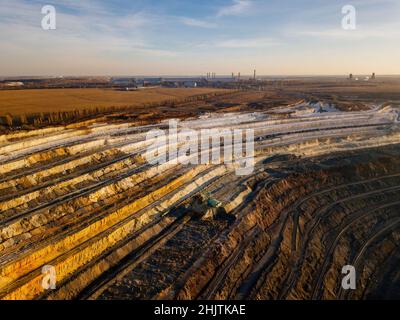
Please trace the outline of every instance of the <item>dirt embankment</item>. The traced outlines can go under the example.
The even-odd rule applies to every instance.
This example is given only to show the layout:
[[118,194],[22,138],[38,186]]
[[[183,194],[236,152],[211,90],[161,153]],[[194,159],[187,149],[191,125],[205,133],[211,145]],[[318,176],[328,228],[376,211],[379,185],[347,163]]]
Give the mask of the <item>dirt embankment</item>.
[[[217,240],[193,264],[192,268],[178,279],[173,286],[160,294],[159,298],[196,299],[349,299],[390,296],[389,292],[383,291],[382,282],[391,283],[392,296],[398,294],[399,285],[396,268],[400,260],[397,242],[400,235],[400,225],[398,213],[400,208],[400,158],[398,154],[381,156],[374,152],[371,156],[364,152],[360,155],[352,155],[348,158],[342,156],[316,165],[309,165],[271,185],[261,181],[254,185],[256,196],[241,209],[236,221],[220,234]],[[341,282],[344,276],[341,271],[344,265],[354,265],[357,271],[357,290],[347,291],[342,289]]]

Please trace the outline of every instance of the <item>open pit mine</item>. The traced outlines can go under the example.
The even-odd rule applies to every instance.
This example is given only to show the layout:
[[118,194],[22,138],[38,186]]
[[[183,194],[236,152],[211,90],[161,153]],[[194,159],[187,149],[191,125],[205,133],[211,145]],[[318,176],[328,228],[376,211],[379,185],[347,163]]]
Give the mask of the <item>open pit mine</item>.
[[[144,156],[153,142],[146,138],[147,131],[155,129],[167,130],[169,117],[141,123],[125,114],[100,116],[87,122],[6,133],[0,137],[0,299],[287,299],[383,299],[400,298],[400,119],[399,109],[395,105],[366,103],[363,108],[345,110],[327,102],[295,99],[281,106],[282,101],[263,109],[262,102],[245,101],[248,93],[232,92],[206,102],[215,106],[215,110],[198,107],[199,113],[180,118],[179,126],[196,130],[207,129],[254,130],[253,171],[244,175],[237,174],[235,166],[224,162],[189,164],[169,159],[163,164],[150,164]],[[353,266],[356,273],[355,289],[343,288],[343,266]],[[220,100],[236,98],[241,101],[223,104]],[[51,275],[55,283],[46,286]],[[176,148],[184,142],[177,139]],[[221,151],[226,144],[221,138]]]

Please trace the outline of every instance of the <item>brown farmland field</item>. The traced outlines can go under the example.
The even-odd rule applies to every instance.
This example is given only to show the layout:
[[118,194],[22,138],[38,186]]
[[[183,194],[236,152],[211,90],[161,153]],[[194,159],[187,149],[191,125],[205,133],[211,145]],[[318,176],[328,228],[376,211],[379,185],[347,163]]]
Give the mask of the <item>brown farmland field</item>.
[[13,115],[20,115],[28,113],[53,112],[112,107],[138,106],[147,103],[155,103],[168,100],[183,99],[191,96],[205,94],[219,91],[219,89],[205,88],[157,88],[153,89],[146,89],[135,91],[118,91],[111,89],[50,89],[28,90],[8,90],[0,91],[0,115],[10,114]]

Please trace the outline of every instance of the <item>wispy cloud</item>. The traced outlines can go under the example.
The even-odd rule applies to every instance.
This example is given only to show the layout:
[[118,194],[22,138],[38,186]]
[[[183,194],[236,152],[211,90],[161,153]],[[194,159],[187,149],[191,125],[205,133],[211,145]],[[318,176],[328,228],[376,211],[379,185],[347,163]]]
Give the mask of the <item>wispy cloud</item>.
[[138,28],[146,26],[153,25],[157,23],[158,19],[142,12],[138,12],[138,13],[131,14],[115,19],[115,27],[127,29]]
[[300,36],[313,37],[323,39],[354,40],[361,40],[374,38],[377,39],[399,39],[400,35],[399,26],[397,23],[396,25],[378,26],[364,27],[366,26],[359,26],[354,30],[346,30],[339,28],[330,28],[319,30],[316,28],[312,28],[300,30],[294,30],[290,33],[294,36]]
[[[86,5],[79,5],[77,1],[67,0],[59,0],[57,7],[57,30],[50,32],[43,31],[40,27],[41,14],[40,7],[35,4],[20,0],[15,0],[12,4],[6,5],[0,16],[0,40],[9,39],[7,42],[23,49],[38,50],[41,41],[47,39],[49,45],[63,50],[72,46],[80,48],[93,48],[98,55],[103,51],[120,51],[127,50],[131,53],[136,47],[138,53],[142,52],[152,54],[153,52],[157,54],[164,51],[169,57],[171,52],[153,44],[146,37],[144,27],[152,27],[161,23],[162,19],[142,11],[131,11],[124,14],[114,15],[99,3],[93,4],[94,12],[90,11],[91,6],[87,3]],[[80,14],[76,14],[63,10],[61,6],[77,9]],[[5,19],[7,15],[13,18]],[[10,39],[10,34],[14,36]]]
[[179,19],[182,23],[188,26],[194,27],[205,28],[216,28],[218,24],[204,20],[183,17]]
[[152,34],[153,30],[158,28],[166,21],[162,18],[139,8],[116,12],[107,7],[106,3],[97,2],[93,4],[93,9],[89,4],[90,0],[83,5],[79,5],[79,1],[65,0],[59,0],[56,5],[57,15],[57,30],[43,31],[40,24],[42,18],[41,5],[35,1],[15,0],[2,5],[0,16],[0,39],[4,56],[0,62],[0,74],[89,74],[121,72],[128,68],[145,71],[145,68],[153,68],[154,60],[168,61],[180,54],[179,49],[157,41]]
[[[100,15],[107,15],[110,11],[100,2],[102,1],[90,0],[81,1],[73,0],[56,0],[48,2],[53,2],[56,7],[62,7],[67,8],[81,14]],[[40,1],[35,0],[37,2],[41,5],[45,5]]]
[[231,39],[220,42],[216,45],[217,47],[226,48],[260,48],[264,47],[275,46],[280,44],[279,42],[273,39],[269,38],[247,38],[245,39]]
[[162,50],[156,49],[147,48],[145,49],[139,49],[138,51],[142,54],[154,57],[168,57],[170,58],[179,56],[181,54],[177,51],[166,50]]
[[233,0],[233,4],[220,8],[217,14],[218,17],[235,15],[239,15],[247,11],[252,5],[252,1],[250,0]]
[[[197,1],[193,0],[181,1],[154,0],[150,1],[106,0],[49,0],[45,3],[41,0],[0,0],[0,41],[1,45],[0,74],[64,74],[136,73],[150,74],[169,73],[197,73],[213,64],[213,70],[220,73],[231,71],[229,65],[236,65],[244,70],[255,63],[259,66],[265,65],[265,70],[278,73],[282,71],[275,61],[280,60],[286,66],[283,72],[290,73],[329,72],[335,68],[350,69],[356,64],[381,73],[400,72],[397,61],[400,51],[400,24],[398,20],[400,9],[400,0],[353,0],[349,2],[357,8],[357,30],[341,30],[341,10],[344,0],[293,0],[283,6],[281,0],[239,0]],[[47,3],[54,4],[57,10],[57,30],[45,31],[41,29],[41,7]],[[333,54],[342,58],[342,63],[330,61]],[[265,59],[266,50],[275,59]]]

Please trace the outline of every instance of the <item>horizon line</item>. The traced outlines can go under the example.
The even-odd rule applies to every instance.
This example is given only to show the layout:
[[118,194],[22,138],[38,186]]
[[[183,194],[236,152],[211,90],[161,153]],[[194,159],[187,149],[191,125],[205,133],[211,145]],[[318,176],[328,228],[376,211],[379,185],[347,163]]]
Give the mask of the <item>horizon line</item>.
[[[153,77],[166,78],[179,77],[183,78],[194,77],[207,77],[203,74],[190,74],[186,75],[178,74],[136,74],[105,74],[83,75],[77,75],[71,74],[69,75],[11,75],[1,76],[0,74],[0,79],[5,80],[8,78],[69,78],[74,77],[78,78],[99,77]],[[275,74],[271,75],[263,74],[257,75],[256,78],[281,77],[347,77],[350,73],[345,74]],[[400,76],[400,74],[379,74],[375,73],[376,76],[385,77],[391,77]],[[216,78],[231,78],[233,74],[216,74]],[[373,72],[369,73],[351,73],[355,76],[365,76],[372,75]],[[248,77],[252,78],[255,76],[252,74],[241,74],[240,78],[241,77]],[[234,75],[236,79],[238,74],[236,72]]]

